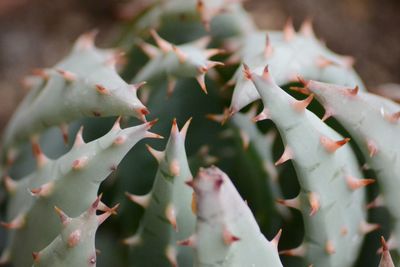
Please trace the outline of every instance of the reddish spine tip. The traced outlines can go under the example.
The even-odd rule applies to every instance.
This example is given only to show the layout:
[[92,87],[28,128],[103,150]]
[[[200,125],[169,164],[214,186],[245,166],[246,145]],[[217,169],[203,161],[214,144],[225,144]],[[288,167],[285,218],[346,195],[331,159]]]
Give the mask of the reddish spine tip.
[[381,241],[382,249],[384,252],[389,250],[389,249],[384,237],[382,235],[381,237]]
[[134,84],[133,83],[133,88],[136,90],[138,90],[142,88],[143,86],[147,84],[147,82],[145,81],[141,82],[138,83]]
[[91,208],[92,210],[96,211],[99,205],[100,201],[102,197],[102,193],[98,196],[97,196],[96,200],[92,203]]
[[355,96],[357,95],[359,91],[359,87],[358,86],[354,86],[356,87],[352,89],[346,89],[345,93],[347,94],[345,95],[351,96]]
[[219,190],[221,187],[223,183],[224,182],[222,178],[220,178],[220,177],[216,179],[214,183],[214,186],[215,190]]
[[99,84],[96,84],[95,86],[98,93],[104,95],[108,95],[109,93],[109,91],[103,86]]
[[155,125],[158,121],[160,119],[157,118],[153,120],[146,123],[146,124],[148,127],[149,128],[150,128]]
[[39,258],[39,253],[37,252],[32,252],[32,255],[34,262],[38,262],[40,257]]
[[243,63],[243,72],[246,79],[251,80],[252,80],[252,75],[250,69],[247,64]]
[[190,181],[185,181],[185,184],[190,187],[193,188],[194,188],[194,181],[192,180],[188,180]]
[[141,114],[145,116],[149,114],[151,112],[146,108],[141,108],[140,111]]

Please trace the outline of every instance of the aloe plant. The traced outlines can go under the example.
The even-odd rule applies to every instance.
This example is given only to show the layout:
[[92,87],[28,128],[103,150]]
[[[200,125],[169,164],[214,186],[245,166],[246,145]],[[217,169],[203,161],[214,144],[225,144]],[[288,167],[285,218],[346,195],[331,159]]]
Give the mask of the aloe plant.
[[[1,224],[8,233],[0,261],[16,267],[35,266],[256,266],[311,266],[344,267],[372,266],[391,267],[398,263],[400,252],[395,242],[400,239],[397,185],[399,174],[399,104],[369,92],[353,68],[354,58],[335,54],[319,41],[313,32],[310,20],[306,20],[297,33],[289,19],[282,31],[258,30],[240,1],[224,0],[155,0],[149,2],[137,17],[128,22],[118,48],[100,49],[94,45],[94,32],[83,34],[76,42],[70,54],[53,67],[35,70],[26,80],[31,89],[12,117],[4,133],[1,152],[2,192],[6,197],[1,210]],[[116,66],[122,48],[126,50],[126,64],[118,74]],[[379,234],[382,246],[379,250]]]

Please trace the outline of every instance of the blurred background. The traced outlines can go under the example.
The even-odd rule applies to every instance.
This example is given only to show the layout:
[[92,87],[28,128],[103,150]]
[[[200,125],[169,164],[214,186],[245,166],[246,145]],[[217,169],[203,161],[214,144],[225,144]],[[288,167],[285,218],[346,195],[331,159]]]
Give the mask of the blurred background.
[[[113,46],[121,31],[121,22],[134,14],[137,1],[95,0],[0,0],[0,133],[4,127],[11,114],[25,93],[25,89],[21,85],[21,79],[34,68],[51,66],[66,54],[74,41],[81,33],[96,28],[101,30],[97,42],[99,46]],[[373,89],[385,83],[400,83],[400,0],[394,0],[247,0],[245,5],[252,14],[259,27],[266,29],[281,29],[288,17],[292,17],[296,27],[307,17],[312,17],[317,36],[324,40],[329,48],[338,53],[355,56],[356,62],[355,67],[369,88]]]

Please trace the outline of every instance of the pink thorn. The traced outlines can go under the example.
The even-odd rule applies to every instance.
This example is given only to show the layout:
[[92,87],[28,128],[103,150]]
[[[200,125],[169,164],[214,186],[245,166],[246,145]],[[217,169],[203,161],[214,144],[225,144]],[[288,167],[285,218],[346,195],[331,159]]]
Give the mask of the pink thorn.
[[171,135],[177,136],[179,134],[179,130],[177,125],[177,121],[175,117],[172,122]]
[[72,169],[77,171],[80,170],[86,166],[89,160],[87,156],[84,156],[80,158],[73,161],[72,164]]
[[6,175],[3,179],[3,182],[5,187],[7,191],[7,192],[11,193],[16,191],[15,190],[17,189],[17,182],[13,180],[10,176]]
[[79,37],[76,44],[79,49],[89,49],[94,47],[94,42],[96,37],[98,33],[98,30],[95,29],[95,30],[90,31],[83,34]]
[[[386,246],[387,250],[388,253],[389,251],[390,250],[398,248],[398,245],[393,235],[391,235],[387,241],[385,241]],[[377,250],[377,254],[382,254],[384,252],[384,248],[383,246],[381,247]],[[389,267],[393,267],[395,266],[391,266]]]
[[269,71],[269,67],[267,64],[264,69],[262,74],[262,78],[265,80],[270,80],[271,78],[271,76]]
[[4,222],[0,222],[0,225],[5,228],[15,230],[20,229],[24,226],[25,222],[25,215],[21,214],[16,217],[10,222],[8,223]]
[[326,150],[327,152],[332,153],[333,153],[338,149],[349,142],[350,140],[350,138],[346,138],[342,140],[336,141],[333,140],[325,136],[321,136],[320,139],[320,141],[323,146]]
[[220,123],[222,125],[224,124],[229,117],[229,109],[225,109],[223,113],[221,114],[207,114],[206,117],[207,119]]
[[[302,75],[297,75],[297,81],[303,85],[304,88],[305,86],[305,89],[308,88],[310,82],[308,79],[308,81],[301,76]],[[311,91],[307,91],[310,92],[311,94]],[[309,94],[308,92],[307,94]]]
[[384,118],[388,121],[392,123],[397,123],[400,119],[400,111],[389,115],[390,114],[385,114]]
[[191,123],[192,119],[192,117],[190,117],[185,123],[183,127],[182,127],[180,132],[183,138],[185,139],[188,131],[188,129]]
[[143,109],[142,107],[139,111],[141,115],[142,114],[144,116],[148,115],[149,113],[150,115],[150,111],[145,107]]
[[278,250],[278,245],[281,237],[282,231],[282,229],[280,229],[273,239],[272,238],[271,242]]
[[144,86],[148,83],[145,81],[143,81],[138,83],[132,84],[132,88],[137,91],[138,90],[142,88],[144,87],[142,86]]
[[175,208],[171,205],[168,205],[167,210],[166,208],[165,214],[167,219],[173,227],[175,231],[178,231],[177,225],[176,214]]
[[318,194],[314,192],[310,192],[308,198],[309,198],[310,208],[311,208],[310,215],[311,216],[315,215],[318,211],[320,207],[320,203]]
[[298,112],[304,112],[307,107],[309,106],[313,99],[314,95],[312,94],[310,94],[306,99],[299,101],[296,100],[292,105],[293,105],[294,109]]
[[33,69],[31,73],[33,74],[31,75],[37,76],[45,80],[48,80],[50,78],[49,75],[45,69],[37,68],[35,69]]
[[286,250],[281,251],[278,253],[282,255],[293,256],[301,257],[305,256],[306,252],[306,248],[303,243],[303,245],[298,246],[297,248]]
[[164,157],[165,153],[166,152],[160,151],[159,151],[151,147],[150,145],[146,144],[146,147],[147,149],[150,153],[157,161],[159,163],[161,162]]
[[226,65],[222,62],[216,61],[207,61],[207,65],[206,66],[207,70],[208,70],[217,66],[222,66]]
[[242,146],[244,150],[247,150],[250,144],[250,137],[244,130],[240,129],[239,134],[242,142]]
[[284,36],[284,40],[287,42],[292,41],[294,38],[296,33],[295,32],[292,20],[293,19],[289,18],[288,19],[284,27],[283,32]]
[[308,88],[304,87],[291,86],[289,89],[300,93],[306,95],[312,94],[311,93],[311,92]]
[[133,202],[143,207],[143,208],[147,208],[150,203],[151,199],[151,193],[144,195],[138,196],[140,195],[129,194],[131,193],[126,192],[125,194],[128,198],[129,199]]
[[112,130],[118,131],[121,130],[121,124],[122,116],[118,116],[112,127]]
[[164,137],[158,134],[150,132],[146,132],[145,137],[146,138],[151,138],[160,139],[164,139]]
[[315,35],[313,29],[312,23],[312,19],[311,18],[307,18],[302,24],[300,28],[300,32],[303,36],[310,37],[314,37]]
[[381,240],[382,250],[383,252],[387,252],[389,249],[384,237],[382,236],[381,235]]
[[61,209],[56,206],[55,205],[54,209],[60,218],[61,222],[64,226],[67,225],[70,221],[71,220],[68,215],[64,213]]
[[369,154],[370,158],[371,157],[375,156],[378,152],[379,151],[377,146],[375,142],[371,140],[367,140],[367,147]]
[[170,97],[173,93],[175,89],[177,81],[176,78],[171,77],[168,79],[167,88],[167,96]]
[[217,191],[219,191],[221,187],[224,182],[224,181],[221,177],[217,177],[215,181],[214,182],[214,189]]
[[33,261],[37,263],[37,261],[38,263],[40,259],[40,255],[39,252],[32,252]]
[[198,48],[202,49],[206,49],[209,44],[210,43],[212,38],[210,38],[212,37],[208,35],[206,36],[205,36],[196,40],[193,42],[191,43]]
[[264,108],[263,111],[253,118],[252,119],[253,122],[256,122],[268,119],[270,118],[268,109]]
[[153,127],[158,121],[160,119],[157,118],[151,121],[147,122],[146,121],[146,125],[147,129],[149,129]]
[[334,65],[338,65],[335,62],[323,56],[318,56],[320,57],[317,57],[316,61],[316,65],[320,68],[324,68]]
[[208,49],[204,52],[207,59],[208,58],[209,58],[219,54],[225,53],[225,50],[223,49],[219,49],[211,48],[213,49]]
[[342,56],[342,59],[344,67],[350,68],[353,67],[354,63],[355,65],[355,61],[354,57],[350,56]]
[[168,246],[166,252],[166,256],[168,260],[172,267],[178,267],[177,257],[177,253],[175,247],[171,246]]
[[290,147],[286,146],[282,155],[275,163],[275,166],[277,166],[284,163],[285,162],[289,160],[293,159],[294,155],[292,149]]
[[384,200],[382,196],[380,195],[379,194],[376,198],[369,203],[367,204],[366,208],[369,209],[380,207],[386,206],[385,205]]
[[267,32],[266,37],[266,41],[264,51],[264,57],[265,59],[269,59],[271,57],[273,50],[269,35]]
[[120,204],[118,202],[116,205],[102,214],[98,216],[97,217],[98,225],[100,225],[109,217],[114,214],[117,214],[116,210],[119,208]]
[[73,82],[77,80],[77,78],[75,74],[69,71],[59,69],[55,70],[68,82]]
[[359,87],[358,86],[354,86],[356,87],[352,89],[345,89],[345,95],[351,96],[355,96],[357,95],[359,91]]
[[50,181],[52,182],[49,182],[40,186],[40,187],[32,189],[30,191],[33,196],[38,196],[36,197],[43,196],[48,196],[52,193],[54,186],[54,181]]
[[298,197],[291,199],[277,199],[276,202],[287,207],[293,208],[299,210],[300,210],[300,201]]
[[188,239],[180,241],[177,241],[177,245],[184,246],[194,247],[196,243],[196,239],[195,235],[193,235],[188,238]]
[[141,235],[136,234],[132,236],[124,239],[123,238],[122,242],[124,245],[133,246],[140,244],[142,240],[140,236]]
[[138,44],[138,46],[148,57],[152,59],[156,57],[159,53],[160,51],[155,47],[154,46],[144,42],[142,42]]
[[208,94],[207,89],[205,83],[205,74],[203,73],[196,77],[196,79],[200,86],[202,90],[205,94]]
[[227,245],[231,245],[231,244],[240,240],[240,238],[234,235],[225,227],[224,226],[223,233],[223,239],[225,244]]
[[96,89],[96,90],[99,94],[104,95],[110,95],[110,93],[108,89],[107,89],[103,86],[99,84],[97,84],[95,85]]
[[243,73],[245,78],[249,80],[252,80],[252,75],[250,69],[247,64],[243,63]]
[[179,48],[174,45],[172,45],[172,49],[178,58],[178,59],[181,64],[185,63],[186,59],[187,59],[187,55]]
[[68,143],[69,138],[68,133],[68,125],[66,124],[61,124],[60,126],[60,130],[62,134],[63,140],[65,145],[69,144]]
[[6,166],[10,167],[14,163],[18,153],[15,149],[9,149],[6,154]]
[[324,122],[332,116],[334,115],[334,113],[331,109],[327,108],[325,108],[325,112],[321,120]]
[[40,167],[44,166],[46,164],[48,160],[46,156],[44,155],[38,142],[33,138],[31,142],[32,142],[32,151],[35,158],[37,162],[37,165]]
[[164,139],[165,138],[161,135],[149,132],[146,132],[145,137],[148,138]]
[[95,201],[91,204],[91,206],[88,210],[89,213],[94,213],[96,212],[101,201],[101,200],[103,194],[101,193],[100,195],[96,197]]
[[361,234],[367,234],[380,228],[380,225],[378,224],[374,224],[368,223],[364,221],[362,221],[359,226],[359,230]]
[[172,45],[168,42],[159,36],[155,30],[151,28],[150,33],[157,44],[158,47],[164,52],[170,52],[172,49]]
[[187,180],[189,181],[185,181],[185,184],[190,187],[192,188],[196,187],[195,186],[194,180]]
[[74,147],[78,147],[84,144],[86,142],[84,142],[82,134],[83,134],[83,126],[81,126],[76,135],[74,143]]
[[359,179],[349,175],[345,177],[346,181],[347,184],[350,189],[353,190],[353,191],[371,184],[375,182],[375,180],[373,179]]

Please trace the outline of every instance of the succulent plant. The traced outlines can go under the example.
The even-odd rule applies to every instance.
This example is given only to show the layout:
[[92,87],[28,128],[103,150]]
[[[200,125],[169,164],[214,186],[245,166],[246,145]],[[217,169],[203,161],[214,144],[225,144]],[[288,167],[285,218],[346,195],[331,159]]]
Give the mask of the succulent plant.
[[[52,68],[36,70],[24,81],[31,89],[9,122],[2,141],[1,166],[3,189],[0,193],[2,223],[8,234],[0,262],[16,267],[35,266],[222,266],[226,267],[303,266],[345,267],[371,266],[390,267],[399,262],[400,214],[397,191],[400,174],[399,135],[400,105],[389,99],[370,93],[352,67],[353,58],[334,54],[316,38],[308,19],[297,33],[289,20],[282,32],[259,30],[237,0],[171,0],[163,1],[153,0],[128,24],[117,49],[99,49],[94,46],[94,32],[82,35],[76,42],[70,54]],[[116,66],[122,48],[128,51],[120,76]],[[168,141],[160,141],[160,135],[169,136]],[[152,126],[158,134],[148,132]],[[225,89],[234,86],[233,93]],[[180,131],[177,125],[184,121]],[[392,233],[388,241],[383,238]],[[382,246],[379,250],[379,234]]]

